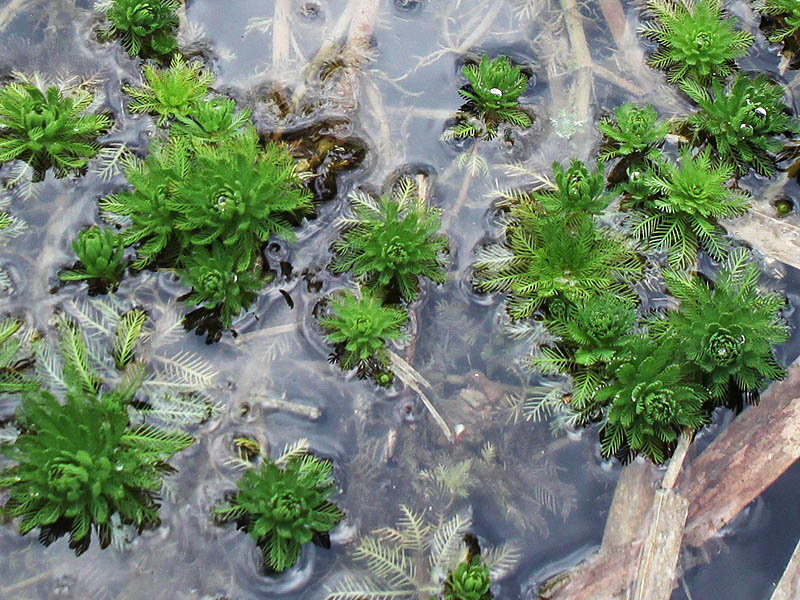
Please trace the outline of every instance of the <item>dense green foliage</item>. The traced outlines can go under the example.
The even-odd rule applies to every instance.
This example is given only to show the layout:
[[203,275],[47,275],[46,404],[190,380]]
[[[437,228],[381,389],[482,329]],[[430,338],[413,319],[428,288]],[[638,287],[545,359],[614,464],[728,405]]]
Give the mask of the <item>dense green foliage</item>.
[[355,278],[371,292],[380,296],[394,293],[411,302],[418,296],[418,277],[425,276],[437,283],[444,283],[448,238],[438,233],[440,225],[440,211],[430,207],[420,198],[412,181],[406,178],[397,187],[394,194],[376,199],[358,192],[351,195],[355,216],[344,220],[345,229],[333,246],[336,255],[331,264],[331,270],[338,273],[352,271]]
[[577,302],[605,289],[624,294],[628,284],[641,272],[640,259],[619,236],[607,229],[600,228],[588,214],[575,219],[573,227],[566,227],[562,217],[545,214],[533,203],[523,202],[512,208],[510,221],[506,228],[506,244],[485,247],[479,253],[475,266],[476,287],[481,291],[508,292],[507,305],[510,316],[515,319],[529,317],[548,300],[558,298]]
[[586,417],[595,416],[597,409],[595,394],[599,386],[607,381],[612,374],[607,367],[625,351],[625,345],[637,319],[635,305],[630,299],[607,292],[603,292],[577,302],[555,302],[551,304],[546,323],[549,332],[561,339],[554,347],[543,346],[540,353],[532,356],[530,360],[531,369],[548,374],[568,373],[573,379],[571,407]]
[[[191,303],[205,302],[205,307],[219,312],[225,328],[240,309],[250,304],[263,278],[258,275],[261,247],[271,235],[292,239],[291,221],[311,209],[311,199],[296,172],[295,161],[284,145],[273,143],[262,146],[251,123],[240,130],[230,131],[232,122],[225,117],[217,124],[229,131],[212,142],[199,143],[183,135],[153,142],[148,155],[143,161],[129,160],[123,169],[132,188],[104,198],[99,204],[104,210],[129,218],[129,223],[120,233],[126,246],[137,244],[136,268],[144,268],[157,260],[177,270],[184,282],[196,287],[189,297]],[[213,129],[213,123],[206,121],[204,125]]]
[[264,563],[274,570],[280,572],[293,565],[297,560],[303,545],[328,532],[343,518],[343,513],[335,504],[329,501],[335,490],[331,475],[332,463],[307,454],[290,457],[282,468],[268,458],[258,469],[254,468],[244,472],[238,483],[238,491],[230,501],[217,505],[213,510],[215,516],[221,520],[237,520],[263,551]]
[[235,263],[235,257],[221,245],[217,244],[210,247],[199,246],[185,259],[181,275],[181,282],[193,289],[185,301],[190,305],[201,305],[210,310],[218,311],[223,327],[230,327],[233,317],[252,303],[258,292],[266,282],[264,277],[255,272],[253,268],[239,268]]
[[88,160],[97,154],[99,147],[95,140],[112,126],[112,121],[108,116],[86,113],[94,99],[93,93],[83,88],[71,88],[65,91],[53,85],[44,91],[29,83],[21,81],[12,81],[0,89],[0,163],[18,159],[26,161],[34,169],[36,178],[41,178],[48,168],[53,167],[58,178],[85,166]]
[[88,547],[92,525],[103,547],[109,544],[114,518],[140,528],[158,523],[158,497],[165,473],[171,471],[167,461],[173,454],[191,444],[194,438],[182,432],[166,430],[153,425],[131,424],[128,407],[144,380],[143,365],[132,362],[134,348],[145,314],[132,310],[121,322],[115,347],[118,368],[128,368],[128,373],[114,389],[105,389],[98,374],[90,363],[86,346],[81,333],[73,323],[63,319],[59,322],[63,365],[64,402],[59,402],[54,393],[38,387],[24,390],[15,425],[22,431],[15,442],[2,450],[15,464],[0,472],[0,486],[9,488],[8,499],[2,510],[9,516],[22,517],[19,531],[23,534],[39,526],[42,531],[40,538],[48,543],[66,531],[70,531],[70,546],[80,553]]
[[693,157],[690,149],[680,151],[680,167],[666,160],[655,164],[642,178],[642,186],[646,192],[644,196],[628,199],[635,210],[629,220],[635,236],[646,241],[653,248],[667,250],[669,265],[676,267],[686,267],[695,261],[698,249],[701,245],[714,259],[722,259],[729,248],[717,219],[734,217],[745,213],[749,206],[749,196],[743,191],[727,188],[725,184],[733,176],[733,168],[726,164],[715,166],[711,158],[711,149],[707,148]]
[[476,555],[469,560],[462,561],[447,577],[444,588],[443,600],[490,600],[493,596],[491,592],[491,581],[488,566],[482,562],[480,555]]
[[562,220],[566,226],[573,227],[581,221],[586,215],[597,215],[603,212],[608,206],[613,195],[605,191],[605,182],[602,169],[598,168],[590,172],[583,162],[579,160],[573,160],[565,171],[559,162],[554,162],[552,166],[555,183],[555,188],[540,190],[532,193],[530,197],[534,205],[549,217]]
[[129,55],[152,55],[156,56],[167,55],[176,50],[175,30],[178,24],[176,11],[180,5],[177,0],[109,0],[96,3],[96,9],[105,13],[108,21],[99,31],[100,38],[120,37],[125,48]]
[[783,88],[768,81],[765,76],[761,74],[752,79],[744,75],[737,75],[727,89],[718,81],[712,83],[711,92],[692,82],[686,82],[682,87],[685,93],[700,106],[700,110],[691,114],[685,122],[693,134],[696,142],[707,142],[721,162],[728,164],[740,175],[747,174],[751,168],[763,175],[772,175],[775,170],[775,160],[773,155],[783,149],[783,144],[776,136],[800,133],[800,127],[788,111],[783,99]]
[[329,343],[338,345],[339,352],[336,356],[343,369],[356,368],[362,373],[372,372],[382,384],[392,381],[381,376],[390,363],[385,342],[399,339],[403,337],[402,327],[406,320],[406,313],[398,308],[382,305],[380,300],[365,291],[359,299],[350,292],[342,293],[330,303],[329,314],[320,318],[319,323],[326,333],[326,338]]
[[681,355],[701,373],[703,385],[714,401],[725,401],[731,379],[741,391],[755,392],[769,380],[781,380],[785,374],[774,357],[772,346],[786,341],[789,336],[788,328],[778,314],[786,300],[779,294],[760,291],[757,287],[759,272],[757,265],[750,261],[746,250],[733,252],[724,266],[718,273],[713,286],[696,275],[675,271],[665,272],[669,292],[680,301],[679,309],[668,313],[664,321],[653,325],[659,339],[674,337],[680,341],[678,348]]
[[487,55],[482,55],[479,65],[471,64],[463,66],[462,73],[470,84],[458,92],[468,101],[469,113],[480,121],[480,125],[465,119],[450,129],[450,135],[455,138],[479,136],[489,139],[496,137],[498,126],[503,123],[508,123],[525,128],[531,126],[531,117],[519,107],[518,100],[528,86],[528,77],[505,56],[489,59]]
[[713,79],[723,79],[735,70],[734,59],[745,56],[754,40],[751,34],[735,29],[736,19],[732,17],[723,17],[722,0],[699,0],[684,3],[673,0],[648,0],[647,5],[656,17],[640,29],[640,34],[659,43],[660,49],[648,58],[648,64],[656,68],[669,70],[668,80],[673,83],[686,79],[692,79],[703,85]]
[[235,101],[228,98],[213,98],[194,101],[194,110],[189,115],[174,114],[176,121],[170,129],[170,137],[182,136],[191,140],[193,144],[216,143],[228,138],[245,127],[250,123],[251,110],[247,109],[236,111]]
[[[187,64],[180,54],[175,54],[168,69],[158,69],[147,63],[143,68],[146,81],[142,87],[126,87],[122,89],[134,100],[127,106],[132,113],[147,113],[157,115],[157,125],[164,126],[170,118],[181,118],[184,122],[197,113],[201,102],[208,92],[208,86],[214,82],[214,74],[203,70],[203,65],[196,61]],[[201,118],[208,120],[209,112],[205,106]]]
[[657,113],[654,107],[650,105],[639,107],[627,101],[614,111],[614,118],[606,117],[597,124],[598,128],[604,136],[603,143],[598,154],[598,161],[602,163],[621,157],[638,157],[643,159],[656,160],[659,155],[659,148],[668,132],[668,123],[659,122]]
[[645,336],[633,336],[627,343],[628,350],[611,363],[610,370],[615,376],[608,383],[597,391],[597,402],[608,407],[601,435],[602,452],[606,456],[614,455],[625,446],[634,453],[641,452],[657,463],[664,462],[682,427],[697,428],[707,421],[706,412],[703,408],[704,396],[702,387],[693,382],[691,370],[678,360],[679,340],[671,338],[658,342],[653,342]]
[[60,279],[65,281],[98,280],[104,288],[115,287],[125,268],[123,261],[124,245],[121,237],[110,228],[101,229],[95,225],[80,232],[72,247],[80,262],[77,268],[64,271],[60,275]]

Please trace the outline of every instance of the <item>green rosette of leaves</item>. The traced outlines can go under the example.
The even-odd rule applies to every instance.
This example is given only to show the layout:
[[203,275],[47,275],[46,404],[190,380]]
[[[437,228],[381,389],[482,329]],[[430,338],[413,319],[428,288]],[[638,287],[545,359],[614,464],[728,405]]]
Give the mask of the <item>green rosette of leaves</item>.
[[28,82],[10,82],[0,90],[0,163],[17,159],[26,161],[35,171],[34,179],[41,179],[48,168],[53,167],[58,177],[64,176],[70,172],[83,168],[89,159],[95,156],[100,149],[95,138],[110,129],[112,121],[108,116],[86,113],[94,98],[92,93],[84,89],[62,90],[55,86],[47,88],[44,92]]
[[530,366],[533,370],[547,374],[568,374],[573,378],[571,407],[581,414],[583,420],[590,421],[597,415],[600,408],[595,398],[596,390],[613,375],[607,368],[624,351],[637,318],[635,304],[631,299],[608,292],[602,292],[577,302],[553,302],[545,320],[549,332],[561,340],[555,345],[542,347],[539,353],[530,357]]
[[709,420],[703,406],[705,395],[702,387],[693,381],[693,374],[686,364],[679,362],[679,341],[672,337],[655,342],[644,336],[632,336],[627,345],[628,352],[611,365],[614,378],[597,391],[597,400],[608,407],[601,435],[602,452],[604,456],[614,455],[626,445],[632,454],[641,453],[657,463],[663,462],[668,456],[682,428],[697,428]]
[[507,56],[500,56],[492,60],[486,55],[482,55],[479,65],[471,64],[465,65],[461,70],[469,85],[459,90],[459,94],[468,101],[470,112],[481,121],[482,127],[466,120],[450,129],[448,135],[455,138],[462,138],[480,135],[488,140],[496,137],[498,126],[502,123],[507,123],[524,128],[530,127],[532,121],[529,115],[519,107],[519,98],[528,86],[528,78],[519,67],[513,66]]
[[443,596],[445,600],[490,600],[493,596],[491,592],[491,580],[488,566],[482,562],[481,557],[478,555],[469,560],[462,561],[449,575],[445,582]]
[[734,60],[746,55],[753,41],[753,36],[747,32],[734,29],[737,23],[736,18],[723,16],[722,0],[697,0],[693,2],[681,2],[673,0],[648,0],[647,4],[655,18],[639,29],[640,34],[660,44],[659,50],[648,58],[648,65],[668,71],[668,82],[674,83],[691,78],[700,84],[707,84],[713,79],[723,80],[736,69]]
[[237,268],[235,256],[222,245],[212,245],[210,249],[202,246],[195,248],[191,255],[187,257],[180,273],[182,283],[193,289],[185,300],[191,306],[201,305],[207,309],[216,311],[219,315],[224,328],[230,327],[233,318],[250,305],[266,282],[265,278],[249,268],[243,269]]
[[134,309],[123,318],[115,340],[114,357],[118,368],[130,367],[130,375],[112,389],[103,389],[101,380],[88,361],[88,353],[82,336],[74,324],[65,320],[59,321],[63,364],[64,402],[60,402],[52,393],[40,388],[23,388],[15,423],[20,432],[14,443],[2,447],[2,452],[15,464],[0,471],[0,487],[8,488],[8,498],[1,511],[10,517],[21,517],[19,528],[22,535],[39,526],[41,540],[48,544],[67,530],[70,534],[70,546],[79,554],[89,547],[91,528],[95,529],[102,548],[110,543],[114,517],[140,529],[158,524],[159,494],[162,488],[164,475],[172,471],[167,462],[172,455],[194,443],[191,435],[150,425],[136,425],[130,422],[128,407],[144,379],[142,364],[129,364],[133,358],[132,349],[141,330],[145,314]]
[[572,227],[579,223],[588,215],[596,215],[602,213],[609,205],[612,195],[605,190],[605,180],[602,169],[597,168],[591,172],[582,161],[576,159],[572,161],[566,170],[557,162],[553,163],[552,168],[555,181],[555,188],[534,192],[532,196],[534,202],[550,217],[561,219],[567,226]]
[[733,168],[726,164],[716,165],[712,159],[710,147],[693,156],[690,149],[681,149],[679,167],[665,160],[655,164],[652,169],[643,175],[641,181],[632,180],[628,187],[629,192],[633,187],[634,193],[629,194],[625,202],[633,207],[634,211],[628,219],[635,236],[647,242],[651,248],[666,250],[669,265],[675,268],[688,266],[696,260],[698,248],[702,247],[712,258],[722,259],[730,249],[718,220],[743,215],[749,207],[749,197],[746,192],[725,186],[733,175]]
[[598,162],[604,163],[617,158],[630,157],[637,157],[652,161],[657,159],[659,155],[659,148],[668,132],[668,123],[658,121],[658,114],[652,105],[641,107],[627,101],[614,111],[614,118],[606,117],[599,122],[597,126],[604,137],[598,156]]
[[742,249],[733,253],[718,273],[713,287],[696,275],[675,271],[666,271],[665,276],[669,292],[680,301],[679,309],[668,313],[664,321],[653,325],[652,329],[661,337],[676,337],[681,340],[679,351],[702,373],[702,380],[712,399],[722,403],[727,396],[731,380],[743,392],[755,392],[768,381],[784,379],[785,373],[776,360],[772,347],[789,339],[789,329],[778,313],[786,303],[781,294],[762,291],[757,286],[759,275],[758,266],[750,260],[748,252]]
[[295,218],[311,210],[311,196],[298,177],[294,159],[285,146],[271,143],[261,148],[254,128],[250,127],[220,144],[198,148],[191,170],[174,183],[174,192],[168,203],[175,219],[174,228],[182,234],[184,248],[208,245],[220,245],[236,257],[234,264],[237,270],[247,269],[258,254],[261,246],[272,234],[287,240],[295,239],[290,218]]
[[109,0],[96,3],[96,9],[105,13],[108,23],[99,30],[99,38],[120,37],[127,53],[132,56],[141,55],[153,55],[158,56],[167,55],[176,50],[175,30],[179,24],[176,12],[180,5],[177,0]]
[[267,458],[260,467],[245,471],[238,483],[238,491],[230,501],[216,506],[213,510],[214,515],[221,520],[237,520],[262,550],[265,564],[275,571],[280,572],[292,566],[297,560],[303,545],[327,533],[343,518],[343,514],[337,505],[329,501],[335,490],[331,475],[332,464],[311,455],[291,456],[282,468]]
[[448,237],[439,233],[441,211],[430,207],[419,197],[411,180],[403,180],[395,194],[375,199],[359,192],[350,196],[356,214],[344,221],[346,228],[332,246],[336,255],[331,264],[331,270],[336,273],[352,271],[356,280],[373,293],[383,296],[395,292],[408,301],[414,301],[418,294],[418,277],[426,277],[437,283],[444,283]]
[[340,352],[335,356],[343,369],[357,368],[362,374],[372,370],[380,384],[387,384],[391,382],[391,376],[386,370],[390,365],[386,342],[403,338],[402,328],[407,318],[406,313],[401,309],[383,305],[379,299],[364,291],[359,299],[347,290],[334,299],[329,305],[329,314],[319,319],[320,325],[326,333],[325,338],[329,343],[337,345]]
[[[140,87],[126,87],[122,90],[132,97],[133,101],[127,106],[132,113],[146,113],[156,115],[158,126],[164,126],[170,118],[179,118],[186,119],[195,114],[201,102],[208,92],[208,86],[212,84],[215,77],[213,73],[203,70],[203,65],[199,61],[185,62],[181,55],[177,54],[172,57],[169,69],[158,69],[148,64],[144,65],[145,84]],[[204,117],[208,113],[204,109]]]
[[751,168],[761,175],[769,176],[775,173],[775,154],[781,151],[784,145],[780,137],[800,134],[800,124],[793,118],[784,102],[784,87],[769,82],[764,75],[758,75],[754,78],[738,74],[727,87],[716,81],[712,83],[710,91],[692,82],[685,82],[681,87],[686,94],[699,105],[699,110],[694,112],[685,121],[696,142],[707,142],[719,161],[733,168],[736,175],[746,175]]
[[80,263],[78,268],[65,271],[60,274],[60,279],[64,281],[97,280],[105,286],[116,286],[124,270],[123,256],[125,247],[122,238],[110,228],[101,229],[95,225],[79,233],[72,247]]
[[609,230],[598,227],[591,216],[584,213],[571,228],[566,227],[562,217],[545,215],[531,203],[524,203],[512,209],[513,220],[506,226],[506,243],[487,246],[479,251],[475,267],[475,285],[479,291],[508,293],[507,304],[509,314],[514,320],[530,317],[542,306],[554,299],[578,302],[604,290],[630,297],[629,284],[636,279],[641,271],[641,260],[620,236]]

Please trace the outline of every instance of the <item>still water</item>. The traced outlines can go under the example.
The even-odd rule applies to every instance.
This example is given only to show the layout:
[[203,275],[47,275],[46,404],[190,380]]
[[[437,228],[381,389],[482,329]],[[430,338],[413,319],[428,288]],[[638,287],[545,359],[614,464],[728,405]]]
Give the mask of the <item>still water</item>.
[[[27,223],[26,232],[0,249],[0,261],[10,281],[2,310],[51,335],[54,312],[64,310],[83,323],[106,302],[144,306],[161,336],[158,361],[186,364],[189,352],[218,411],[192,431],[198,442],[170,461],[178,470],[165,490],[160,526],[100,550],[96,543],[76,559],[63,538],[45,549],[33,534],[20,538],[11,522],[0,526],[0,599],[77,598],[84,600],[322,598],[346,576],[360,571],[350,552],[360,536],[397,522],[405,505],[435,523],[460,515],[485,546],[514,545],[507,576],[494,588],[499,599],[531,598],[545,578],[597,549],[621,465],[600,459],[596,428],[567,434],[518,418],[520,402],[542,379],[521,369],[531,338],[514,341],[505,333],[502,299],[473,292],[470,268],[476,246],[499,235],[493,203],[502,187],[528,185],[555,160],[592,159],[600,141],[594,123],[625,100],[655,104],[661,116],[683,115],[690,107],[660,73],[643,66],[646,51],[634,33],[639,21],[636,3],[586,2],[578,11],[585,52],[574,52],[575,32],[563,9],[573,3],[541,0],[232,0],[188,0],[181,13],[180,48],[187,57],[201,58],[217,77],[213,89],[251,108],[260,133],[303,141],[310,157],[320,139],[336,149],[317,170],[318,213],[299,228],[296,243],[270,243],[265,256],[281,273],[247,314],[215,345],[176,326],[185,308],[175,300],[187,291],[170,273],[146,272],[126,276],[113,300],[87,297],[85,285],[59,285],[57,272],[73,262],[70,244],[79,230],[98,220],[97,199],[125,184],[119,173],[105,179],[92,170],[82,178],[48,179],[11,195],[10,212]],[[347,208],[346,194],[358,187],[378,192],[405,174],[423,182],[432,202],[444,208],[452,263],[445,286],[426,285],[415,307],[409,339],[395,348],[428,383],[427,394],[448,424],[464,426],[459,443],[447,443],[415,391],[400,384],[387,391],[345,375],[327,361],[329,350],[313,317],[322,296],[348,283],[327,271],[336,220]],[[314,453],[334,460],[338,492],[334,499],[348,515],[331,535],[332,549],[306,548],[297,566],[277,577],[263,573],[259,553],[246,534],[212,521],[208,510],[236,485],[233,439],[244,435],[257,439],[275,454],[297,439],[308,438]],[[141,60],[131,60],[117,43],[99,43],[94,32],[100,20],[88,0],[7,0],[0,8],[0,77],[17,71],[93,78],[104,95],[103,108],[114,115],[117,127],[101,141],[143,154],[154,131],[152,118],[128,113],[120,87],[140,83]],[[683,558],[686,567],[673,600],[767,600],[800,534],[800,509],[795,501],[800,469],[797,465],[744,512],[717,544]],[[440,140],[460,105],[461,64],[484,53],[509,56],[532,76],[522,102],[536,117],[531,129],[472,148]],[[779,57],[758,31],[758,18],[741,2],[730,9],[758,39],[742,69],[769,72],[777,81],[794,82],[795,72],[781,69]],[[790,266],[768,259],[765,283],[785,291],[790,301],[785,314],[796,331],[800,274]],[[797,336],[777,352],[784,365],[798,355]],[[706,443],[732,416],[721,412],[699,442]],[[430,479],[438,466],[451,474],[448,490]],[[757,194],[769,183],[749,176],[741,184]],[[470,174],[459,157],[473,150],[480,158]],[[0,403],[0,420],[12,417],[13,402]],[[797,199],[794,182],[782,191]],[[785,223],[796,228],[800,221],[792,214]],[[616,6],[616,21],[602,11]]]

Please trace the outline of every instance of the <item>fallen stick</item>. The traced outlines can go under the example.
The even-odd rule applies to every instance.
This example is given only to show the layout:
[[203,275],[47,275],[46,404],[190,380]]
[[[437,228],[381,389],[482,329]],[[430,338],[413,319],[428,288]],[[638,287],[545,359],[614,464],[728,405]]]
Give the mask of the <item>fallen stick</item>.
[[[750,407],[738,417],[680,474],[675,488],[689,503],[687,522],[683,538],[683,545],[700,546],[713,537],[743,508],[753,501],[800,456],[800,360],[790,366],[786,381],[773,383],[762,396],[759,406]],[[567,573],[553,577],[554,584],[545,584],[546,592],[540,596],[548,600],[613,600],[625,597],[644,541],[639,539],[618,547],[612,552],[598,553]]]

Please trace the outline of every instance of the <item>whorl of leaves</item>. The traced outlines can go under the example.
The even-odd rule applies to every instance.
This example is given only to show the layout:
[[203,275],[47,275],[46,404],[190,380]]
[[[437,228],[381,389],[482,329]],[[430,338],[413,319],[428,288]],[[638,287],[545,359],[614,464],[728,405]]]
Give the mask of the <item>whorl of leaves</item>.
[[692,79],[704,85],[713,79],[724,79],[736,69],[734,59],[745,56],[753,41],[753,36],[746,32],[735,29],[736,18],[723,16],[722,0],[697,0],[693,2],[682,2],[674,0],[648,0],[647,4],[655,18],[640,28],[640,34],[661,44],[659,50],[648,58],[648,65],[668,71],[668,81],[675,83],[682,80]]
[[688,96],[699,105],[700,110],[694,112],[685,120],[697,143],[707,142],[720,162],[730,165],[737,175],[746,175],[752,167],[759,174],[770,176],[775,172],[775,154],[784,147],[779,137],[800,133],[800,125],[791,115],[783,100],[784,92],[781,86],[770,83],[764,75],[759,74],[754,78],[738,74],[727,87],[717,81],[712,82],[711,91],[693,82],[684,82],[681,87]]
[[297,560],[303,545],[316,539],[322,534],[327,534],[344,516],[337,505],[329,501],[335,490],[331,475],[332,463],[307,454],[289,458],[282,469],[273,460],[266,459],[259,468],[250,469],[243,474],[238,483],[238,492],[229,501],[217,505],[213,510],[214,515],[222,521],[237,520],[239,526],[245,529],[263,552],[264,562],[273,570],[279,572],[291,567]]
[[336,273],[352,271],[355,279],[373,293],[382,296],[392,292],[411,302],[418,296],[418,277],[426,277],[437,283],[445,283],[446,252],[448,247],[448,236],[439,233],[441,211],[431,207],[420,197],[412,181],[406,178],[397,186],[394,193],[375,199],[361,192],[350,194],[355,215],[344,220],[344,230],[332,246],[336,255],[331,264],[331,270]]

